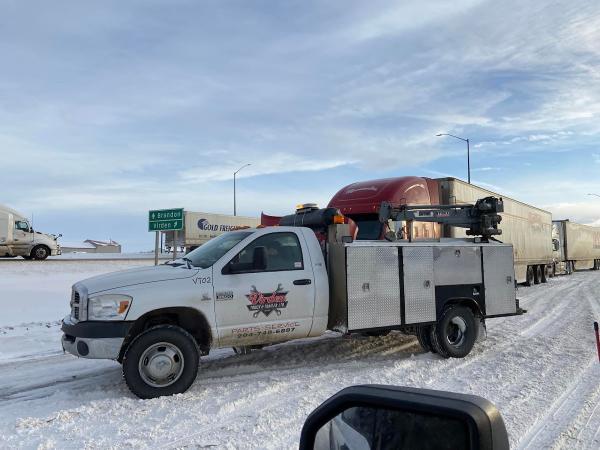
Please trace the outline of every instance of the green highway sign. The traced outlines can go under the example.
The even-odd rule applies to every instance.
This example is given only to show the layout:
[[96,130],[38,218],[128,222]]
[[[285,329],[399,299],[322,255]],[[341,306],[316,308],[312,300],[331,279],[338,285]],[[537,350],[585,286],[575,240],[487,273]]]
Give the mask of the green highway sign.
[[149,231],[175,231],[183,229],[183,218],[184,220],[183,208],[178,208],[176,209],[154,210],[149,211]]

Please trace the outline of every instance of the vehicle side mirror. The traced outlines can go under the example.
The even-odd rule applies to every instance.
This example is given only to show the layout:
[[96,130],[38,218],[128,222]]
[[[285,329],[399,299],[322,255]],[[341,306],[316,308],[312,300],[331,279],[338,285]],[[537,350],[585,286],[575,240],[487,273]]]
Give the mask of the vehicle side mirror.
[[552,241],[553,245],[553,251],[558,251],[560,246],[559,245],[559,241],[557,239],[553,239]]
[[266,270],[267,264],[267,252],[265,246],[259,246],[254,248],[253,253],[253,270],[259,271]]
[[450,448],[492,450],[509,450],[508,436],[501,414],[492,403],[478,396],[415,388],[375,385],[363,385],[345,388],[316,408],[308,417],[302,429],[299,449],[304,450],[315,450],[337,448],[352,450],[393,448],[404,449],[420,448],[425,449]]

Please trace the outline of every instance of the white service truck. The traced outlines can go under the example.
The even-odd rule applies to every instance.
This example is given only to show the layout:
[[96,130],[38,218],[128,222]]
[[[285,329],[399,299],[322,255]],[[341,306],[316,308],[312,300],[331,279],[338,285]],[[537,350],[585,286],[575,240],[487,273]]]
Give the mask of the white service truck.
[[12,257],[21,256],[25,259],[43,260],[50,256],[61,255],[61,250],[57,240],[60,235],[52,235],[34,231],[26,217],[17,211],[6,206],[0,205],[0,257]]
[[[488,240],[485,236],[498,233],[497,227],[484,220],[500,217],[468,204],[470,227],[485,237],[469,239],[445,239],[433,242],[352,241],[339,210],[306,208],[282,219],[282,226],[232,231],[216,237],[179,260],[154,267],[143,267],[90,278],[72,285],[71,314],[64,318],[62,344],[65,350],[79,357],[113,359],[122,363],[125,381],[132,392],[143,399],[183,392],[191,385],[197,374],[200,357],[219,347],[254,348],[295,339],[321,335],[329,330],[353,333],[383,334],[395,329],[416,334],[422,346],[445,357],[464,357],[470,352],[478,335],[483,334],[485,318],[522,314],[516,298],[512,246]],[[443,211],[438,220],[444,221],[451,210],[456,211],[466,205],[455,205]]]

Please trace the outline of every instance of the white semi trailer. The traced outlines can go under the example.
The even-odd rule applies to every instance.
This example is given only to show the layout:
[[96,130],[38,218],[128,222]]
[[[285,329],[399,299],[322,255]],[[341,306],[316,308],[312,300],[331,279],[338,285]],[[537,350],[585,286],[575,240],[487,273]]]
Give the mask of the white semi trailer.
[[[439,185],[440,204],[449,204],[472,203],[481,197],[492,196],[502,197],[504,202],[504,210],[501,223],[502,235],[497,238],[503,242],[512,244],[514,253],[515,275],[517,281],[528,285],[546,282],[548,276],[552,274],[551,270],[554,262],[552,242],[552,217],[550,212],[541,209],[455,178],[436,179]],[[445,229],[443,235],[447,237],[465,237],[464,229],[457,228]]]
[[6,206],[0,205],[0,257],[12,257],[21,256],[25,259],[45,260],[48,256],[53,256],[61,254],[61,250],[57,240],[61,236],[52,235],[34,231],[28,219],[21,213],[13,209]]
[[[259,218],[189,211],[184,211],[184,229],[177,232],[177,248],[184,248],[188,252],[193,250],[207,242],[211,239],[229,231],[248,227],[252,228],[256,227],[261,223]],[[165,245],[169,252],[174,246],[174,241],[175,233],[171,231],[166,233]]]
[[554,254],[554,263],[552,269],[553,273],[559,273],[570,274],[575,270],[588,269],[592,269],[596,270],[600,269],[600,227],[595,227],[574,223],[567,220],[553,220],[553,227],[552,238]]

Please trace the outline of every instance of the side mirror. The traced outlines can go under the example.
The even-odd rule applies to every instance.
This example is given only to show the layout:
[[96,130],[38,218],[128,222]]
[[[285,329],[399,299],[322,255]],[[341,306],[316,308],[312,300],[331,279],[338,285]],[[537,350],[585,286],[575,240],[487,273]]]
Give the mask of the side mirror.
[[404,449],[454,449],[509,450],[508,435],[500,413],[492,403],[478,396],[423,389],[375,385],[349,386],[327,400],[310,414],[302,429],[299,449],[304,450],[317,450],[335,448],[343,448],[349,450],[375,450],[391,448]]
[[554,239],[552,240],[553,246],[553,251],[558,251],[560,247],[559,241],[558,239]]
[[259,271],[266,270],[267,264],[267,254],[265,246],[254,247],[253,254],[253,270]]

